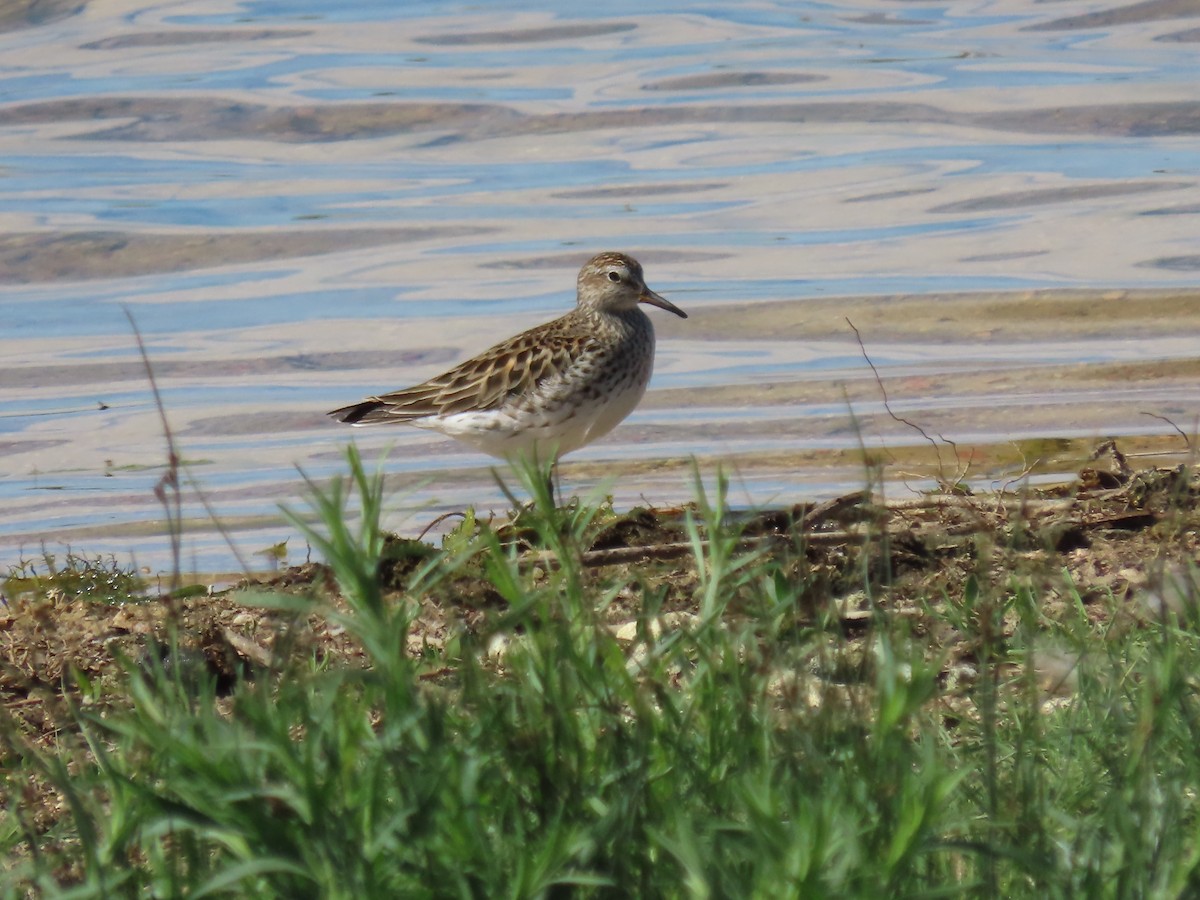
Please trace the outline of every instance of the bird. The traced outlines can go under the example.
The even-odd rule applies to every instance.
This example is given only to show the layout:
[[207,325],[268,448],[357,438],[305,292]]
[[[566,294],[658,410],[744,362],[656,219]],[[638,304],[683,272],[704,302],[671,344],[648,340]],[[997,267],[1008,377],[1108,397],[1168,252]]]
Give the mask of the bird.
[[402,423],[442,433],[488,455],[512,461],[553,462],[607,434],[638,405],[652,376],[655,348],[654,326],[639,304],[654,306],[686,319],[687,314],[646,285],[641,264],[629,254],[609,251],[596,255],[583,265],[577,277],[577,306],[563,316],[523,332],[422,383],[362,400],[327,413],[337,421],[357,426],[385,423]]

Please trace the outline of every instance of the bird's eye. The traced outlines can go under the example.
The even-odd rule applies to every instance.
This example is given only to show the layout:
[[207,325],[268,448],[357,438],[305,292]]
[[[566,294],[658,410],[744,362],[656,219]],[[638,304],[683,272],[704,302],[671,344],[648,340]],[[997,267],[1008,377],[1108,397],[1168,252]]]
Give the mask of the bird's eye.
[[620,281],[620,275],[615,271],[609,271],[608,276],[609,280],[615,283]]

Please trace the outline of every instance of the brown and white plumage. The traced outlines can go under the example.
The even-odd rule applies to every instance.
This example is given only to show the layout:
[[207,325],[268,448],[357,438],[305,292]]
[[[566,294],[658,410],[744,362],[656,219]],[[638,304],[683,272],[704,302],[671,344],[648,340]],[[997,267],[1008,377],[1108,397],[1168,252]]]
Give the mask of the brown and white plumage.
[[583,265],[577,280],[577,307],[562,317],[522,333],[421,384],[375,397],[332,411],[330,416],[354,426],[395,421],[438,431],[492,455],[509,458],[530,454],[539,458],[560,456],[607,434],[637,406],[651,377],[655,345],[653,325],[638,304],[652,304],[686,318],[686,314],[646,286],[640,264],[625,253],[603,252]]

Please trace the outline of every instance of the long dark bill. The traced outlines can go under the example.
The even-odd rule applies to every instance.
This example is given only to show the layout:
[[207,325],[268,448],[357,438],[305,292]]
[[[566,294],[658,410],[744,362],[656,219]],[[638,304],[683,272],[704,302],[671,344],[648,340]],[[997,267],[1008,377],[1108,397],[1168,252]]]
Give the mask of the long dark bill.
[[648,288],[644,288],[639,298],[639,301],[671,312],[682,318],[688,318],[687,314],[657,293]]

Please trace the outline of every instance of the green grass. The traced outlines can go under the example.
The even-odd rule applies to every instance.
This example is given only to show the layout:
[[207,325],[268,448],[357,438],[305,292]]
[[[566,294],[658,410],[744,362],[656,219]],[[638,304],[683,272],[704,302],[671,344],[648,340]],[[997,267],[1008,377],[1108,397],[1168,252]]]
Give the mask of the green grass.
[[[765,897],[873,896],[1175,897],[1200,891],[1200,642],[1189,623],[1097,630],[1082,603],[1063,621],[1047,621],[1021,579],[1000,590],[972,580],[961,596],[927,598],[929,615],[975,642],[975,664],[961,688],[947,685],[937,645],[881,609],[863,640],[842,637],[833,601],[812,598],[800,546],[787,553],[742,549],[724,511],[724,483],[698,501],[688,523],[697,574],[694,613],[659,629],[661,596],[646,593],[634,643],[618,640],[603,615],[616,592],[588,588],[579,553],[595,508],[554,509],[541,472],[521,473],[535,504],[523,516],[559,565],[534,572],[486,526],[415,568],[405,598],[386,597],[380,587],[382,479],[351,454],[351,477],[311,494],[319,526],[293,519],[336,574],[346,605],[260,595],[259,603],[318,610],[361,642],[370,665],[354,668],[301,657],[241,681],[223,698],[212,681],[167,662],[128,664],[121,704],[104,703],[87,682],[75,689],[78,736],[65,733],[53,751],[34,744],[11,722],[3,735],[5,806],[0,818],[7,893],[65,896],[461,897],[612,896]],[[482,568],[504,605],[439,649],[414,654],[407,644],[419,600],[468,567]],[[1051,643],[1079,658],[1077,692],[1048,705],[1036,685],[1034,653]],[[31,785],[53,786],[67,811],[46,828],[33,819]]]

